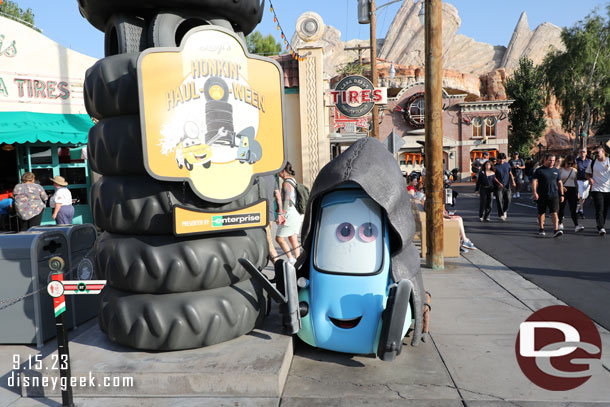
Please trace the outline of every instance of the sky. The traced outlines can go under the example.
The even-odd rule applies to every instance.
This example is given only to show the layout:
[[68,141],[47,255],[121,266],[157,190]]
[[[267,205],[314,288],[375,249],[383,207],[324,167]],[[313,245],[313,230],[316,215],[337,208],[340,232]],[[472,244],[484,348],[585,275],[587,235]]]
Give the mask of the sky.
[[[507,46],[521,13],[526,11],[531,30],[542,22],[550,22],[561,27],[572,26],[598,6],[605,15],[604,7],[610,2],[598,0],[452,0],[447,2],[455,6],[461,19],[460,33],[481,42]],[[80,15],[76,0],[14,0],[23,9],[31,8],[34,12],[36,25],[48,37],[60,44],[82,53],[98,58],[103,58],[104,34],[94,28]],[[293,36],[297,18],[305,11],[314,11],[320,14],[325,23],[339,30],[343,41],[369,38],[369,26],[357,24],[357,0],[271,0],[283,30],[289,39]],[[377,37],[383,39],[402,1],[380,9],[377,13]],[[273,20],[273,15],[269,10],[269,0],[266,0],[263,18],[257,28],[263,35],[272,34],[280,41],[280,35]],[[377,8],[390,0],[376,0]],[[166,1],[168,9],[171,0]]]

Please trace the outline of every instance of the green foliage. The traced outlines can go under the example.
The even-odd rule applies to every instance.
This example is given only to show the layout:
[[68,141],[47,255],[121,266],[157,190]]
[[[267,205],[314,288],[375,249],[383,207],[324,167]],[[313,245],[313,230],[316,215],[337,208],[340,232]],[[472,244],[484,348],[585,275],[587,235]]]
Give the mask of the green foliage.
[[600,16],[596,10],[573,27],[563,29],[561,38],[566,50],[562,51],[555,50],[547,55],[542,65],[549,94],[555,96],[562,109],[562,126],[568,130],[572,130],[577,134],[583,132],[588,133],[590,127],[597,127],[604,118],[604,107],[610,103],[610,38],[609,34],[610,26],[608,18],[610,14],[610,6],[606,6],[607,16]]
[[5,17],[19,22],[40,32],[41,30],[35,27],[34,19],[34,15],[33,11],[29,8],[25,10],[21,9],[16,2],[8,0],[9,1],[3,1],[0,5],[0,11],[1,15]]
[[347,75],[362,75],[364,71],[364,65],[361,64],[360,61],[356,60],[354,61],[346,64],[342,67],[338,69],[338,73],[340,74]]
[[533,62],[529,59],[524,57],[519,62],[519,66],[511,78],[507,79],[505,87],[509,98],[516,100],[511,104],[508,116],[510,120],[509,151],[519,151],[522,157],[528,157],[535,140],[540,136],[546,127],[544,116],[545,96],[543,88],[544,79],[542,71],[534,66]]
[[264,55],[275,55],[279,54],[282,48],[280,43],[276,42],[274,37],[270,34],[265,37],[257,30],[252,33],[246,37],[246,40],[248,51],[253,54]]

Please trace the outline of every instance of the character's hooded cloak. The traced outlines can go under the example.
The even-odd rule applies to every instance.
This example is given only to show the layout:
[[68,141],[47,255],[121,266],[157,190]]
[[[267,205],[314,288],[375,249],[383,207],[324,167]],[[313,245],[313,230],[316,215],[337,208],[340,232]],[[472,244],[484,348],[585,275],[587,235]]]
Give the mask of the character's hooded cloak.
[[415,320],[415,329],[411,345],[415,345],[420,341],[423,321],[423,306],[425,294],[421,273],[419,253],[413,243],[415,227],[410,200],[402,173],[394,158],[383,144],[373,138],[365,138],[356,142],[338,157],[326,165],[319,173],[313,185],[307,207],[301,232],[303,255],[298,259],[297,267],[299,275],[308,275],[315,222],[322,198],[325,194],[334,190],[340,185],[347,182],[355,182],[378,204],[383,208],[387,216],[389,227],[391,270],[394,281],[402,279],[410,280],[414,285],[413,301]]

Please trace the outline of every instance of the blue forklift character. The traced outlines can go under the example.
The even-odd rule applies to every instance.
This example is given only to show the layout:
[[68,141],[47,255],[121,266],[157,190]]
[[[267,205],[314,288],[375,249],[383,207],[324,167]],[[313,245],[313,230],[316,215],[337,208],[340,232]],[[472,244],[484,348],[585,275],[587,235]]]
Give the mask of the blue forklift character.
[[[403,338],[412,324],[411,296],[414,287],[409,280],[393,281],[390,271],[390,257],[387,224],[382,208],[376,203],[356,184],[348,183],[338,189],[327,194],[323,198],[316,222],[309,268],[309,278],[301,277],[297,283],[295,267],[283,262],[283,278],[278,279],[279,292],[271,296],[284,305],[285,324],[305,342],[312,346],[345,353],[366,354],[376,353],[382,360],[393,360],[401,351]],[[265,278],[254,266],[248,265],[241,259],[241,263],[258,279]],[[274,289],[272,285],[267,284],[268,290]]]
[[420,266],[420,255],[413,242],[415,223],[410,201],[399,166],[386,147],[376,139],[368,137],[359,140],[321,169],[313,184],[305,213],[301,234],[302,253],[294,266],[280,261],[276,262],[276,288],[253,266],[245,259],[238,260],[253,277],[259,279],[273,298],[280,303],[285,326],[309,345],[340,352],[362,354],[376,354],[383,360],[393,360],[401,351],[404,337],[413,322],[411,345],[416,345],[425,338],[427,326],[424,320],[425,291]]

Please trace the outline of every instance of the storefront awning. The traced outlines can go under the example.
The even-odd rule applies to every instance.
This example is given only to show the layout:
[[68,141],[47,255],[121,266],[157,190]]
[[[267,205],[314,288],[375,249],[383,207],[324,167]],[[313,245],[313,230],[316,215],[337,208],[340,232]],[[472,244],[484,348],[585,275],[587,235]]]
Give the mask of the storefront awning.
[[65,144],[79,144],[87,142],[88,134],[89,129],[94,125],[89,116],[85,114],[62,114],[38,113],[19,111],[17,112],[0,112],[0,143],[12,144],[15,143],[29,143],[41,142]]

